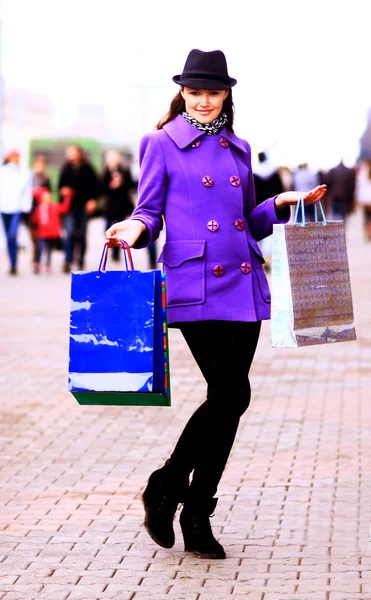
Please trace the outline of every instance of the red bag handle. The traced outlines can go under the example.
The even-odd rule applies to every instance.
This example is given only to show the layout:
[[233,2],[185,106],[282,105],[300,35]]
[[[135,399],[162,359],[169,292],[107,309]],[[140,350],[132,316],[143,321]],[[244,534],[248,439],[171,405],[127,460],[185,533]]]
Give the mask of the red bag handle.
[[[128,243],[124,240],[120,240],[121,246],[124,252],[124,256],[125,260],[126,270],[134,270],[134,266],[130,247]],[[105,243],[104,247],[99,265],[98,270],[99,271],[105,272],[108,256],[108,247]]]

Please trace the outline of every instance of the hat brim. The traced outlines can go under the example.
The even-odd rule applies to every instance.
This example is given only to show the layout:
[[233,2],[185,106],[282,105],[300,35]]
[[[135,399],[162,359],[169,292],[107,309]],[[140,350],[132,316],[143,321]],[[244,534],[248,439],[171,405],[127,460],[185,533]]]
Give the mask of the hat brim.
[[208,79],[192,78],[182,78],[181,75],[175,75],[172,79],[176,84],[194,89],[222,90],[226,90],[229,89],[237,84],[237,80],[233,78],[230,78],[230,82],[228,84],[220,81]]

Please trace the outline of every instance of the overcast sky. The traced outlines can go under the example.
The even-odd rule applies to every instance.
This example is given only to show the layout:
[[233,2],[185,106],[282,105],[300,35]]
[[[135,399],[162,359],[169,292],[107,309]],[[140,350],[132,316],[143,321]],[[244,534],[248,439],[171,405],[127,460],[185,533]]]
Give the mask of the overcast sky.
[[6,85],[24,88],[47,95],[57,107],[61,123],[66,122],[77,104],[103,104],[110,119],[120,124],[120,131],[126,127],[130,138],[139,137],[153,126],[166,110],[177,88],[170,78],[181,71],[189,50],[196,47],[205,50],[222,49],[227,56],[229,73],[239,81],[234,91],[236,110],[236,133],[251,142],[255,154],[264,147],[278,162],[291,164],[307,159],[317,166],[329,165],[343,154],[349,162],[357,155],[359,138],[365,126],[367,109],[371,104],[369,0],[342,1],[240,0],[182,3],[176,1],[78,0],[3,0],[2,70]]

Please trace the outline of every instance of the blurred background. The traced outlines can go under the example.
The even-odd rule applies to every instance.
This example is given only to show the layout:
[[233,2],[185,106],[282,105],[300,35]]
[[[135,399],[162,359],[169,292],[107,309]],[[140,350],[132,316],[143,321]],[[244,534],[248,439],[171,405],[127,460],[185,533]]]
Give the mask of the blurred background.
[[[361,159],[367,161],[371,156],[371,80],[369,76],[369,32],[368,5],[363,1],[265,1],[255,0],[205,3],[177,5],[169,0],[146,1],[110,0],[91,2],[87,0],[66,0],[62,2],[43,0],[1,0],[1,28],[0,153],[4,159],[13,149],[20,153],[20,164],[32,168],[35,155],[44,157],[54,200],[68,145],[75,143],[83,148],[98,177],[103,175],[108,150],[119,151],[124,168],[130,168],[133,181],[138,179],[137,153],[140,139],[164,115],[177,88],[170,78],[181,71],[188,53],[193,47],[205,50],[222,49],[227,56],[229,73],[239,81],[233,92],[236,111],[236,133],[252,145],[254,168],[259,171],[258,152],[264,152],[271,165],[278,169],[284,188],[292,187],[296,170],[303,164],[322,181],[331,169],[341,163],[357,171]],[[103,201],[92,216],[104,217]],[[135,205],[135,185],[129,195]]]
[[367,3],[362,1],[344,2],[246,1],[243,6],[236,0],[227,3],[216,0],[211,5],[202,3],[179,6],[168,0],[147,1],[113,0],[92,3],[87,0],[66,0],[62,3],[43,0],[2,0],[2,66],[3,142],[5,146],[18,146],[23,153],[32,137],[88,136],[105,143],[126,144],[136,151],[140,137],[154,126],[167,107],[177,88],[170,78],[181,71],[189,50],[194,47],[206,50],[220,48],[226,53],[230,73],[239,80],[234,91],[238,134],[249,140],[253,148],[269,150],[274,161],[291,166],[306,159],[318,168],[330,167],[343,155],[350,163],[358,157],[360,138],[367,124],[367,111],[371,104],[371,81],[369,77],[369,25]]

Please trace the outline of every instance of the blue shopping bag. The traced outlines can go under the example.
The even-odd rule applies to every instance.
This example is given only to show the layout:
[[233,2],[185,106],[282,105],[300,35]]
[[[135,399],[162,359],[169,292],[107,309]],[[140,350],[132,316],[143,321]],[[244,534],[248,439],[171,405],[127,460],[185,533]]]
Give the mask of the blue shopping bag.
[[159,271],[142,272],[134,270],[130,249],[126,242],[122,242],[127,270],[120,271],[105,271],[109,247],[105,246],[98,270],[91,272],[71,272],[70,340],[69,389],[80,404],[141,405],[170,405],[170,393],[168,359],[168,340],[166,310],[166,293],[165,276]]

